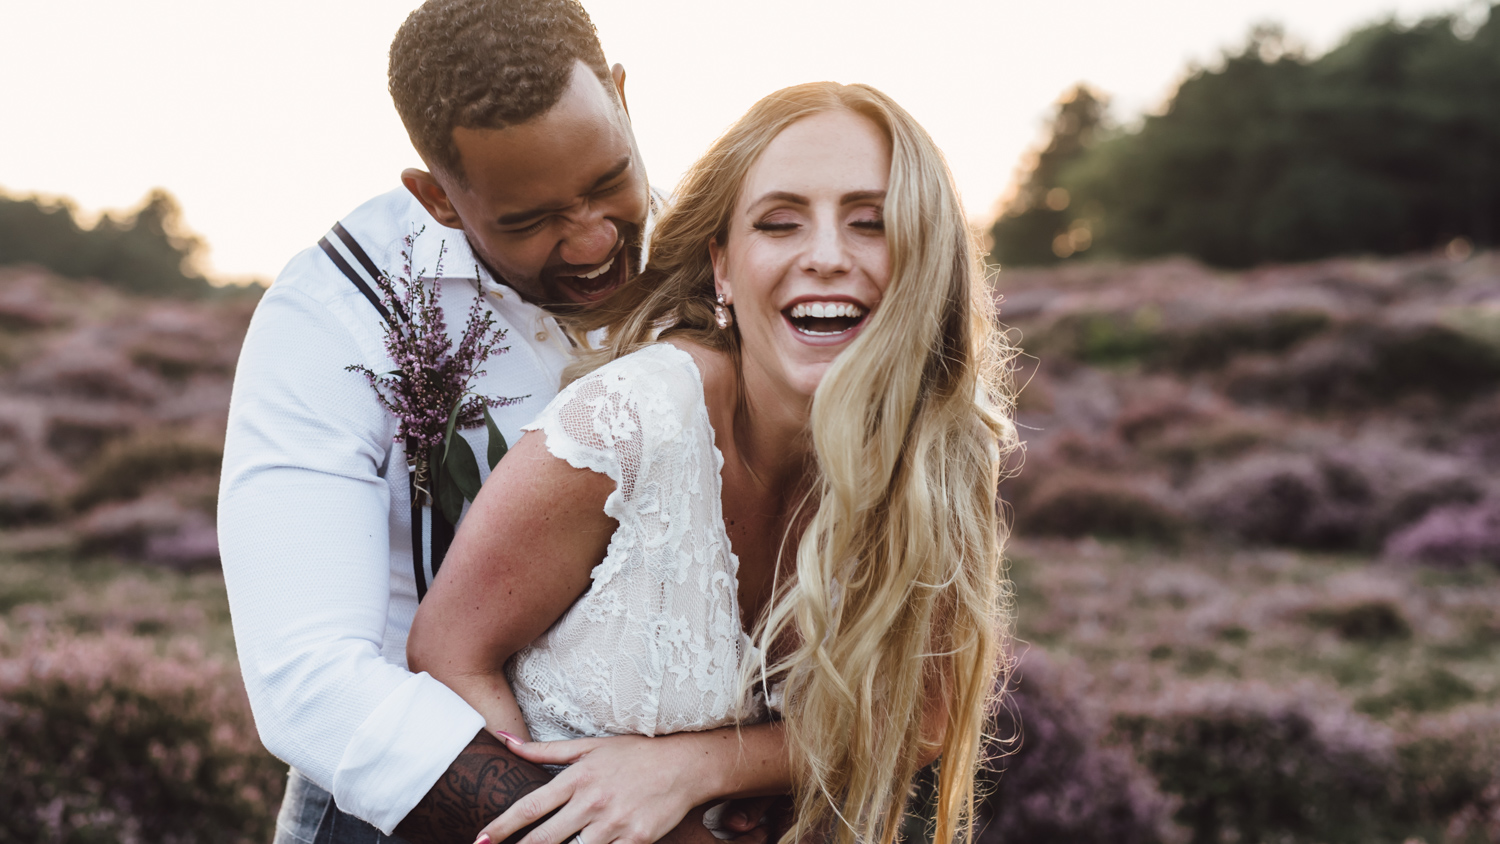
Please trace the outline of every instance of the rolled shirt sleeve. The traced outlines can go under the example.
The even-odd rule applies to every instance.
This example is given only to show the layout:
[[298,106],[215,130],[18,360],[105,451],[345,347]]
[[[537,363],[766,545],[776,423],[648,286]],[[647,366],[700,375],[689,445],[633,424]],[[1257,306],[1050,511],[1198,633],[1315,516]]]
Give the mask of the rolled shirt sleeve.
[[298,267],[324,258],[304,252],[264,296],[243,345],[231,406],[219,505],[220,546],[239,658],[257,726],[268,750],[332,793],[339,807],[390,834],[485,723],[481,715],[440,682],[405,669],[404,641],[416,604],[410,559],[406,468],[401,448],[392,444],[396,424],[363,377],[344,368],[352,363],[388,369],[373,308],[352,289],[319,293],[316,285],[298,283]]

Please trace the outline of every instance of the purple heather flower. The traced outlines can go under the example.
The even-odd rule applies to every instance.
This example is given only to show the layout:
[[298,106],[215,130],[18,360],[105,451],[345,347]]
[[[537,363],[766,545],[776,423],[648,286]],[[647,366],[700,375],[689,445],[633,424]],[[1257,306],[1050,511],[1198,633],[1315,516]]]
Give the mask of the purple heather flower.
[[387,327],[385,346],[396,370],[382,376],[359,364],[345,368],[363,374],[385,407],[399,419],[396,440],[408,442],[408,461],[417,467],[419,478],[426,479],[426,462],[431,451],[443,442],[451,412],[458,406],[455,429],[473,428],[482,424],[485,408],[509,406],[526,397],[489,398],[470,393],[471,383],[486,372],[478,368],[493,354],[504,354],[510,347],[498,347],[507,330],[496,327],[493,316],[482,305],[482,291],[478,290],[468,312],[466,325],[455,350],[447,330],[444,312],[440,304],[442,262],[447,248],[442,246],[430,284],[424,283],[424,275],[412,273],[413,246],[422,229],[405,236],[402,252],[402,274],[394,279],[383,271],[377,281],[385,305],[396,324]]

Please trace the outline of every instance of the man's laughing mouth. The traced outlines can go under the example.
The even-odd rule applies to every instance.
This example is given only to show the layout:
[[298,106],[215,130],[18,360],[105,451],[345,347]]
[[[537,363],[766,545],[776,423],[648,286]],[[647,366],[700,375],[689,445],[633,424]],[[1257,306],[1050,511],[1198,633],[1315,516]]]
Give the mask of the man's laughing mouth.
[[626,246],[622,244],[611,257],[602,263],[579,271],[571,270],[555,274],[553,278],[558,288],[567,299],[577,304],[591,304],[600,300],[624,283],[629,272],[629,263]]

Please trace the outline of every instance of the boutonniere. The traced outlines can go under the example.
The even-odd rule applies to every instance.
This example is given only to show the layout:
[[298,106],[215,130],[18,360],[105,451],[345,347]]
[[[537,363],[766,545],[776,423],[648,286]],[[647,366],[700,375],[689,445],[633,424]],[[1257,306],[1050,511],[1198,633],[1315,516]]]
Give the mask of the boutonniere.
[[508,448],[491,415],[490,409],[516,404],[528,396],[500,398],[483,397],[470,390],[474,380],[486,372],[480,368],[490,356],[505,353],[510,347],[500,345],[508,332],[496,326],[492,314],[483,306],[482,291],[478,288],[457,348],[453,346],[439,301],[445,243],[440,249],[432,277],[412,272],[413,247],[421,228],[404,238],[401,275],[395,278],[383,270],[376,282],[391,318],[386,330],[385,347],[396,369],[380,375],[361,365],[350,365],[345,369],[363,374],[383,404],[399,421],[396,439],[405,442],[408,463],[412,470],[413,508],[437,505],[450,524],[456,524],[466,500],[473,501],[481,486],[475,452],[457,431],[485,426],[488,430],[487,462],[492,470]]

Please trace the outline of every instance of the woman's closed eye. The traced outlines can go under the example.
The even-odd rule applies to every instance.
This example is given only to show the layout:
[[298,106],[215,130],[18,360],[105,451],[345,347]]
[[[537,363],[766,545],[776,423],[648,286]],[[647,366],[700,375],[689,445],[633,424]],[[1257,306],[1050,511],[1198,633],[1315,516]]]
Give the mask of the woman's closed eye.
[[763,220],[753,223],[751,227],[759,231],[773,233],[790,232],[800,227],[801,223],[790,220],[774,220]]
[[875,205],[861,205],[855,207],[849,214],[848,223],[851,227],[870,232],[883,232],[885,226],[884,221],[883,208]]

